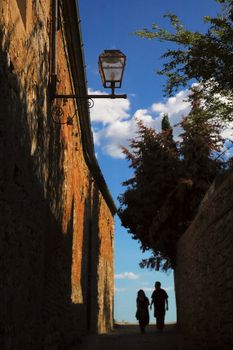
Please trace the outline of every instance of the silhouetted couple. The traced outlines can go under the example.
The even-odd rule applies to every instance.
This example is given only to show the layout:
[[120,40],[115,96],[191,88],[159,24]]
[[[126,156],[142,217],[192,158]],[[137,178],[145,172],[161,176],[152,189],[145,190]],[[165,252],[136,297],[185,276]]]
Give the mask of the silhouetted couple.
[[165,313],[168,308],[168,296],[165,290],[161,288],[161,283],[157,281],[155,284],[155,289],[152,294],[151,299],[151,304],[142,289],[138,291],[137,296],[136,302],[137,306],[136,317],[138,320],[141,333],[145,333],[145,328],[149,323],[149,304],[151,309],[154,304],[154,316],[156,319],[156,326],[159,331],[162,332],[164,327],[164,323]]

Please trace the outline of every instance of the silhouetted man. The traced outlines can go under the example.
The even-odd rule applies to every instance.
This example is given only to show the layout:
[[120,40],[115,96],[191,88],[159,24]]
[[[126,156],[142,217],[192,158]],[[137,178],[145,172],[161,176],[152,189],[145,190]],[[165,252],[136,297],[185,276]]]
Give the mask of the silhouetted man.
[[152,308],[152,304],[154,304],[154,316],[156,319],[156,325],[158,330],[162,331],[164,327],[165,309],[165,304],[166,306],[166,310],[168,310],[168,296],[165,290],[161,288],[161,284],[158,280],[156,283],[155,281],[155,289],[152,294],[151,299],[150,309]]

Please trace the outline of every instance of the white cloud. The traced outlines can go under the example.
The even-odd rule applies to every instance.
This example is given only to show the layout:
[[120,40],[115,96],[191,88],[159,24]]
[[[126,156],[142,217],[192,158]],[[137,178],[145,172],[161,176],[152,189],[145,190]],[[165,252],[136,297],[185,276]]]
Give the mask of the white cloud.
[[[121,149],[120,145],[128,147],[129,140],[135,137],[137,128],[136,121],[141,120],[146,126],[155,128],[158,131],[160,131],[162,118],[164,114],[168,114],[170,123],[174,128],[173,133],[175,140],[179,140],[179,136],[182,130],[179,126],[174,127],[180,122],[182,117],[188,115],[191,108],[190,104],[187,100],[190,91],[186,89],[179,92],[176,95],[165,100],[153,103],[147,108],[138,109],[133,113],[132,113],[129,99],[95,99],[95,103],[94,108],[90,109],[95,146],[98,146],[97,151],[105,153],[114,158],[123,158],[125,157]],[[227,138],[233,141],[233,123],[229,123],[221,134],[223,138]],[[100,94],[105,95],[105,92],[90,90],[89,91],[90,94]],[[226,151],[225,156],[228,154]]]
[[[182,117],[188,114],[190,110],[190,104],[186,101],[188,94],[188,90],[184,90],[179,92],[176,96],[170,98],[163,102],[155,103],[144,109],[139,109],[130,114],[130,101],[122,99],[113,100],[109,99],[100,100],[96,99],[94,107],[91,110],[91,118],[93,126],[93,130],[95,145],[101,148],[103,152],[115,158],[125,158],[119,145],[128,146],[129,139],[135,138],[136,126],[136,120],[142,120],[145,125],[152,127],[159,131],[163,114],[166,113],[169,115],[170,122],[172,126],[178,123]],[[177,138],[180,132],[180,128],[175,128],[174,133],[174,137]],[[89,93],[94,94],[105,94],[104,92],[89,90]]]
[[[104,126],[108,124],[111,124],[119,120],[123,120],[129,118],[130,116],[128,112],[130,108],[130,101],[127,99],[94,99],[94,105],[91,110],[91,116],[92,122],[97,123],[102,123]],[[100,91],[96,91],[89,89],[87,93],[91,94],[108,95],[105,93]]]
[[228,139],[233,141],[233,122],[229,122],[231,123],[228,123],[227,127],[222,131],[221,135],[224,139]]
[[133,117],[135,119],[140,120],[146,125],[150,127],[151,126],[154,124],[154,120],[149,110],[147,109],[138,109],[135,113]]
[[139,275],[136,274],[132,272],[122,272],[124,273],[116,274],[115,274],[114,278],[117,279],[122,279],[135,280],[139,278]]
[[173,97],[168,98],[166,102],[164,103],[160,103],[162,102],[152,104],[151,108],[153,112],[173,114],[172,115],[180,113],[180,112],[185,113],[189,111],[190,105],[190,104],[187,100],[187,99],[189,92],[188,90],[182,90]]

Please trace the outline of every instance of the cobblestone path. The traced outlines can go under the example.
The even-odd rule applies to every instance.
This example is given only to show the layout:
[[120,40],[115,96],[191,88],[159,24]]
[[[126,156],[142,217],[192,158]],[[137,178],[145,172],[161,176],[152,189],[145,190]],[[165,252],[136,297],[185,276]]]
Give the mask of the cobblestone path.
[[109,334],[88,336],[79,347],[80,350],[154,350],[152,349],[161,350],[179,350],[180,348],[179,336],[175,325],[167,325],[162,333],[158,333],[154,325],[150,325],[147,330],[146,334],[140,334],[138,326],[132,325],[121,325],[116,328]]

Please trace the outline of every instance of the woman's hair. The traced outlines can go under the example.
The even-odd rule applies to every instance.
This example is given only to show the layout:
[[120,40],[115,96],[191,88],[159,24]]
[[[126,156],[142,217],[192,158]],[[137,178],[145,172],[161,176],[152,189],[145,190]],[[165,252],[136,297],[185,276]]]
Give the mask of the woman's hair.
[[139,297],[141,296],[146,297],[145,294],[145,292],[141,289],[140,289],[137,294],[138,298]]

